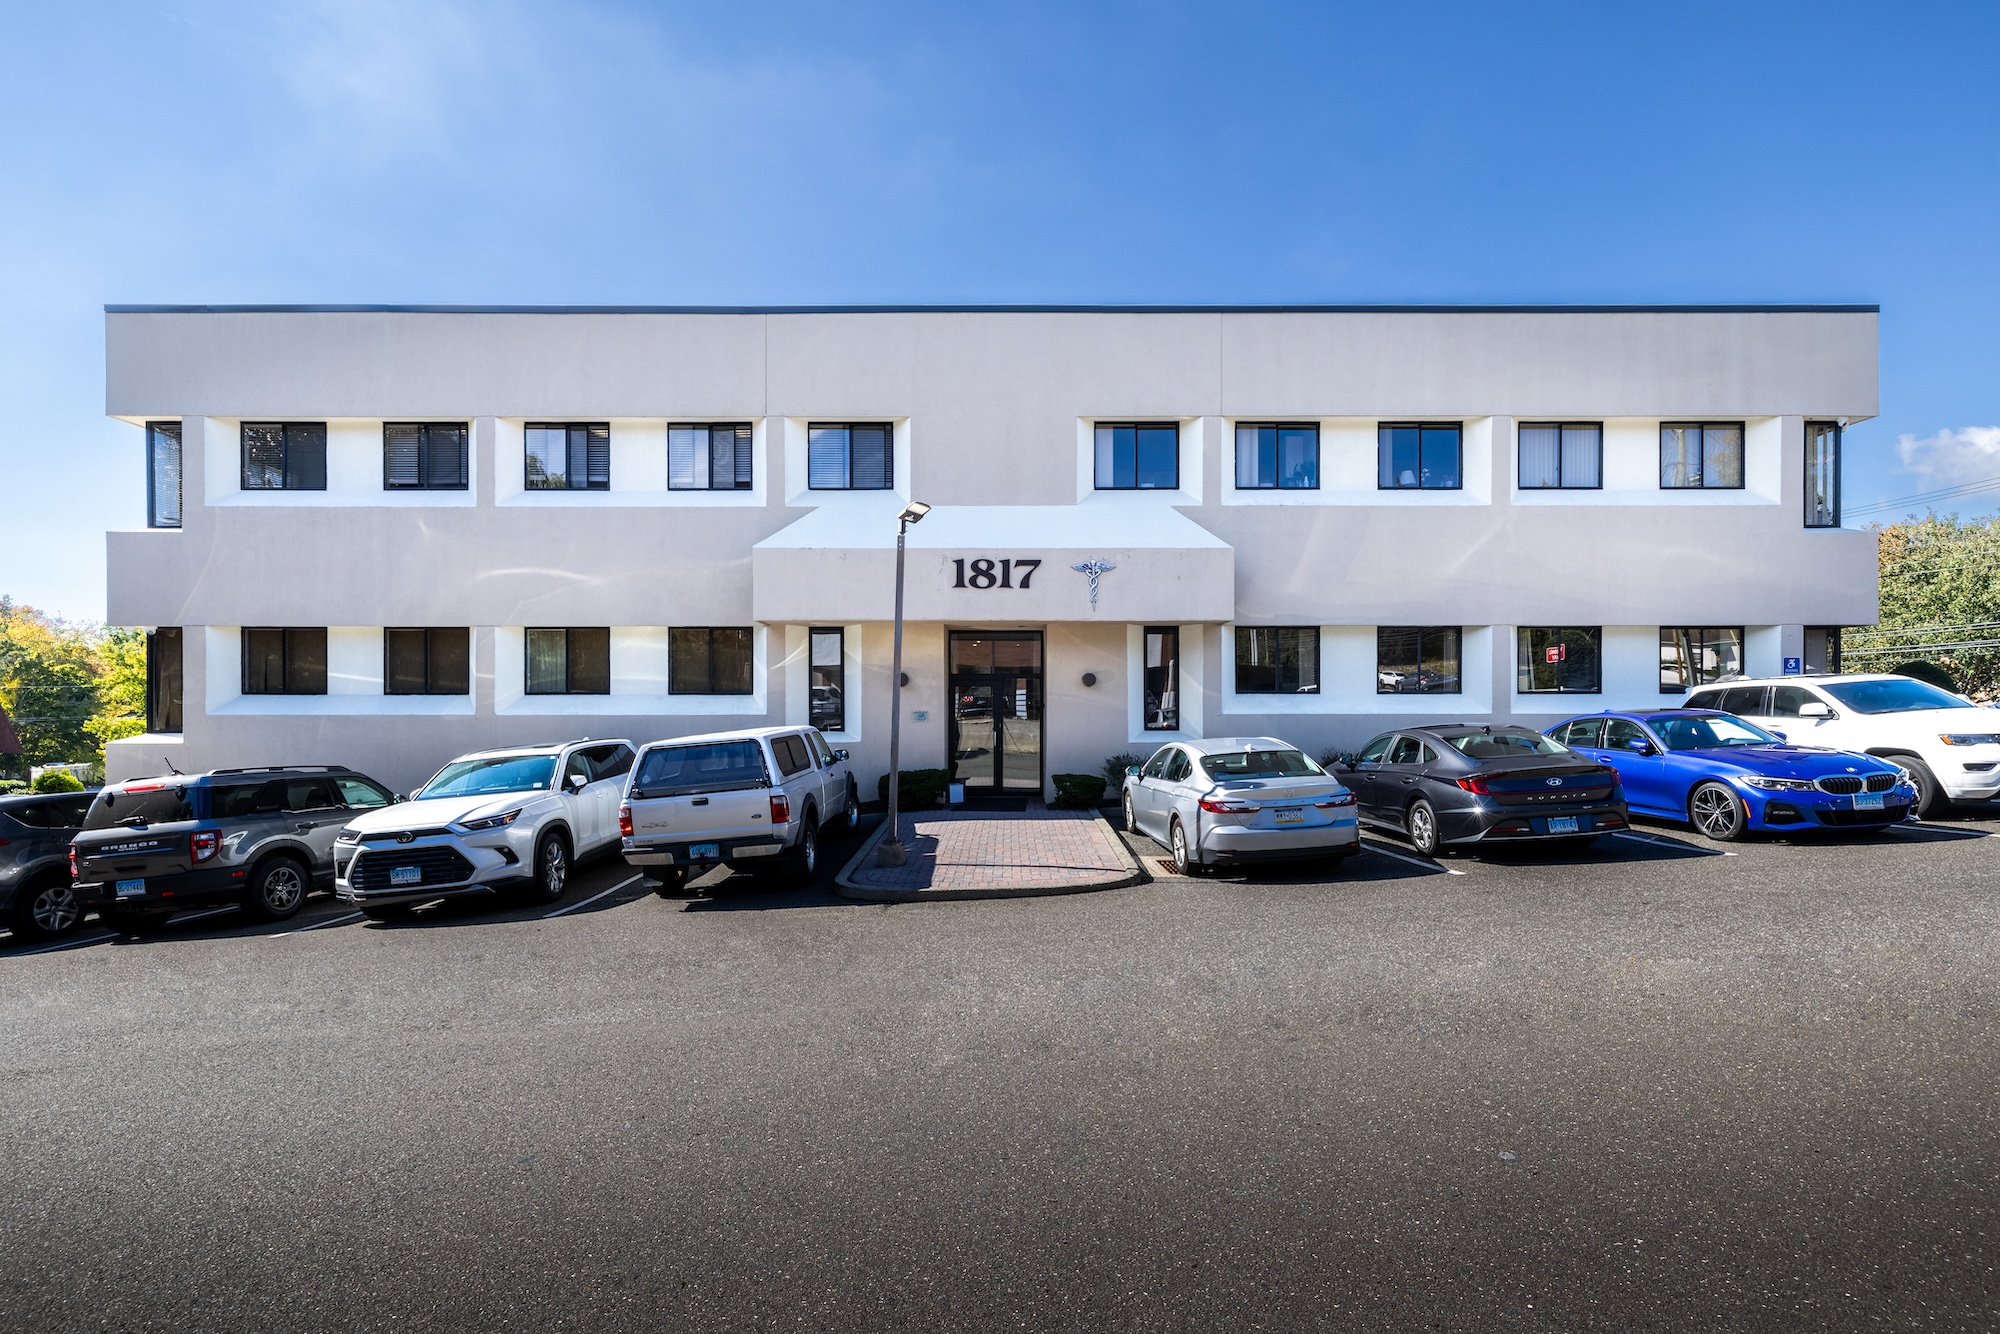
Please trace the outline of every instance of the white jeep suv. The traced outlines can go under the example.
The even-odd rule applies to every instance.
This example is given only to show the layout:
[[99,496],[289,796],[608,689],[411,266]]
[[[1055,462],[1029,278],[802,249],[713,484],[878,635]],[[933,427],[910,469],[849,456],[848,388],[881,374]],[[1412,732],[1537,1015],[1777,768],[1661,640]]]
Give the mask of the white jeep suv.
[[1844,674],[1731,681],[1697,689],[1686,699],[1686,707],[1717,709],[1744,717],[1794,743],[1868,754],[1895,762],[1910,772],[1918,788],[1917,814],[1928,819],[1943,814],[1951,804],[1990,803],[2000,791],[2000,709],[1984,707],[1928,683],[1902,676],[1883,674]]
[[563,744],[509,748],[472,754],[450,762],[408,801],[364,813],[341,829],[333,846],[337,895],[378,921],[407,913],[418,904],[442,898],[520,889],[541,903],[559,900],[576,861],[618,847],[620,794],[635,751],[628,740],[585,740]]

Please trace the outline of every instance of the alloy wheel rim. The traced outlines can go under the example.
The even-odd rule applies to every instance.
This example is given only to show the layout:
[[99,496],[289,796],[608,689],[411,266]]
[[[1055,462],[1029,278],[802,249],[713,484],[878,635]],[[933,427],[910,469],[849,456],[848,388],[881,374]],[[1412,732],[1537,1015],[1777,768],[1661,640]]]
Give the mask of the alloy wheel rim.
[[1172,848],[1174,860],[1178,868],[1184,870],[1188,864],[1188,856],[1185,835],[1180,825],[1176,824],[1173,829],[1172,840]]
[[810,873],[816,868],[816,837],[809,826],[805,832],[803,842],[802,855],[803,869]]
[[31,915],[37,927],[46,932],[57,933],[70,929],[81,916],[73,891],[67,885],[52,885],[41,891],[31,905]]
[[281,866],[273,869],[265,878],[263,896],[266,906],[275,911],[285,911],[295,904],[303,895],[303,886],[297,872],[289,866]]
[[1697,820],[1705,833],[1713,834],[1731,831],[1735,823],[1734,799],[1713,789],[1705,789],[1695,796],[1695,807]]
[[1428,808],[1419,805],[1411,812],[1411,823],[1412,841],[1420,848],[1427,850],[1432,842],[1433,822]]
[[566,861],[561,843],[551,840],[547,846],[543,859],[544,881],[552,892],[561,892],[566,882]]

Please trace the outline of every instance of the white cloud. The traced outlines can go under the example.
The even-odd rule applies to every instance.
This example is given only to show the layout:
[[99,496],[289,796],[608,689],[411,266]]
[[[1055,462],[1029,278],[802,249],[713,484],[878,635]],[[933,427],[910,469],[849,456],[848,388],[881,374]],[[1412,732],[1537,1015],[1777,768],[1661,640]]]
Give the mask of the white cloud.
[[1951,430],[1941,430],[1932,436],[1920,438],[1906,434],[1899,437],[1896,450],[1903,470],[1917,475],[1930,487],[1950,486],[2000,477],[2000,426],[1977,426]]

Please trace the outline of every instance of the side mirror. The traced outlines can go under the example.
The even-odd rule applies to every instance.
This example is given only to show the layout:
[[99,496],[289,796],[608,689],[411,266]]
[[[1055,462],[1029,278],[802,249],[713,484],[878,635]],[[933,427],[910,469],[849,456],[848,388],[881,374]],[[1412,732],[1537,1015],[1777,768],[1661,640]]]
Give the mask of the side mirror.
[[1785,730],[1774,727],[1765,729],[1781,741],[1788,740],[1788,735]]
[[1810,702],[1800,705],[1797,715],[1803,718],[1823,719],[1833,717],[1833,712],[1829,706],[1820,702]]
[[399,804],[409,800],[404,794],[394,793],[392,796],[392,804]]
[[1129,766],[1125,771],[1127,778],[1136,778],[1140,776],[1140,766]]
[[1651,742],[1643,738],[1632,738],[1627,741],[1626,745],[1629,750],[1640,755],[1651,755],[1656,752]]
[[832,752],[833,759],[837,762],[847,762],[850,758],[850,752],[846,749],[834,749]]
[[580,792],[589,782],[583,774],[570,774],[565,781],[565,787],[572,792]]

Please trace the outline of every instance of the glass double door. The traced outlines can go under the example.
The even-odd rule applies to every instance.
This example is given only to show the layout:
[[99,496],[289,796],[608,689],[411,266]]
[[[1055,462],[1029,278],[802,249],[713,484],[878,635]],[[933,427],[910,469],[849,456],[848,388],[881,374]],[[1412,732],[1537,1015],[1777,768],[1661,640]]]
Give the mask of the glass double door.
[[1010,791],[1041,792],[1043,776],[1043,725],[1042,637],[1038,631],[953,631],[950,637],[950,746],[952,778],[973,793]]

